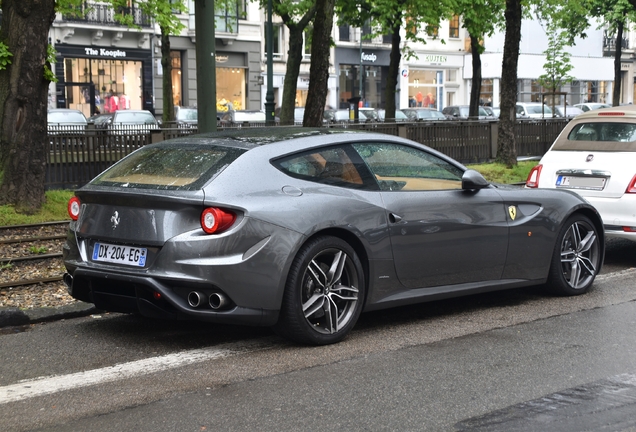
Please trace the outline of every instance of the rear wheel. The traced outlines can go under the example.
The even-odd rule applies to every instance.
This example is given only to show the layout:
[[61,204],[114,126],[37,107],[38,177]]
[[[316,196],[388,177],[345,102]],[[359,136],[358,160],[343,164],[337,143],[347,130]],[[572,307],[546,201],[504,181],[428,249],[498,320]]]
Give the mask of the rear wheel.
[[312,240],[300,250],[293,263],[289,273],[279,321],[275,327],[275,331],[282,336],[297,342],[316,345],[323,345],[338,342],[343,339],[355,324],[362,310],[365,293],[364,273],[359,259],[351,246],[340,238],[324,236]]
[[601,253],[602,249],[596,226],[584,215],[572,215],[561,228],[553,254],[548,282],[548,286],[555,292],[562,295],[578,295],[587,292],[591,286],[600,268],[602,258]]

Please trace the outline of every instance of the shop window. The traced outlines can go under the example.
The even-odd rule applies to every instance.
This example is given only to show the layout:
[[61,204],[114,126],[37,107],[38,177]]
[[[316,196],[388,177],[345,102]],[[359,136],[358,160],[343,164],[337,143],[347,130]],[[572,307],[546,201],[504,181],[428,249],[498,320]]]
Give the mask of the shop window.
[[446,71],[446,81],[449,82],[456,82],[457,80],[457,70],[453,69],[450,69]]
[[454,15],[449,22],[449,38],[459,38],[459,17],[458,15]]
[[216,88],[217,99],[216,104],[216,108],[218,112],[224,112],[230,110],[241,110],[245,109],[245,69],[237,67],[216,67],[216,77],[217,81]]
[[[280,60],[283,58],[282,51],[281,43],[282,37],[281,38],[282,26],[280,25],[273,25],[272,34],[273,34],[272,47],[272,58],[276,60]],[[267,51],[268,43],[267,39],[268,37],[268,33],[269,32],[265,31],[265,43],[264,52],[267,57]]]
[[172,87],[173,101],[175,106],[183,106],[182,91],[182,72],[181,51],[171,51],[172,77]]

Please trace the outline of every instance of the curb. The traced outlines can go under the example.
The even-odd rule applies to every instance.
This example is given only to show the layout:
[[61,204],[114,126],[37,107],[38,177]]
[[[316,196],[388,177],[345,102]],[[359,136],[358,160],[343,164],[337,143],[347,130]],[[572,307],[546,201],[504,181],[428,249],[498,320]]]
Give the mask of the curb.
[[37,323],[63,319],[80,317],[89,315],[100,312],[94,305],[82,302],[78,302],[73,304],[56,307],[49,307],[24,310],[12,307],[8,308],[0,308],[0,327],[21,326]]

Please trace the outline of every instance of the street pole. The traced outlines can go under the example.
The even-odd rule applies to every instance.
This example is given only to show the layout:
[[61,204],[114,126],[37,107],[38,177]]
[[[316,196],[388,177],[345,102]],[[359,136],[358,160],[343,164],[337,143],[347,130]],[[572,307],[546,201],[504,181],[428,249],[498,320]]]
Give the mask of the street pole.
[[266,38],[267,64],[267,86],[265,107],[266,119],[266,125],[275,125],[275,108],[273,88],[273,35],[272,12],[272,0],[268,0],[267,5]]
[[217,130],[216,93],[216,65],[215,42],[215,27],[214,0],[195,0],[196,62],[197,94],[198,126],[198,131],[202,133],[207,132],[213,132]]

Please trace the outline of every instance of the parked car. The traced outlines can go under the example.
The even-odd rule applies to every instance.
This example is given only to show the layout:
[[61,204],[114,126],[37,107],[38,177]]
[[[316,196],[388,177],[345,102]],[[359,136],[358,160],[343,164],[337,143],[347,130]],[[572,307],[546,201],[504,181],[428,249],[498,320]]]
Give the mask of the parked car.
[[583,103],[579,104],[576,104],[572,106],[579,108],[583,111],[586,112],[591,110],[604,108],[608,108],[612,107],[612,105],[603,103]]
[[111,117],[112,116],[108,113],[96,113],[87,119],[87,123],[90,125],[94,125],[97,127],[104,126],[102,125],[107,124]]
[[575,117],[584,112],[580,108],[573,106],[567,106],[565,107],[561,105],[559,105],[554,107],[554,111],[557,117],[564,117],[571,118]]
[[150,111],[144,110],[120,110],[110,113],[104,113],[94,120],[95,127],[108,129],[111,134],[116,135],[125,135],[131,132],[146,132],[159,129],[159,125],[155,117]]
[[410,120],[402,110],[396,109],[395,114],[395,118],[393,119],[385,119],[386,110],[384,109],[378,109],[377,112],[379,121],[396,122],[405,122]]
[[379,111],[375,108],[367,107],[361,107],[358,111],[363,113],[367,121],[380,121]]
[[516,109],[517,117],[522,118],[552,118],[552,111],[548,105],[540,103],[536,103],[516,102]]
[[84,114],[80,110],[72,109],[50,109],[47,113],[47,126],[49,134],[58,134],[62,133],[66,134],[71,133],[75,133],[84,134],[87,124],[87,120]]
[[[328,124],[338,124],[345,125],[354,122],[350,117],[350,109],[326,109],[324,112],[324,118]],[[363,111],[359,111],[358,118],[360,122],[366,122],[367,118]]]
[[174,110],[175,114],[175,120],[178,128],[185,129],[192,128],[196,128],[198,125],[198,108],[194,107],[175,106]]
[[84,145],[87,125],[87,120],[85,116],[81,111],[74,109],[50,109],[47,113],[47,131],[49,138],[49,142],[53,148],[57,148],[70,146],[75,147],[80,147]]
[[489,117],[494,118],[498,118],[499,116],[499,110],[498,108],[495,112],[495,108],[488,106],[482,106],[482,107]]
[[626,106],[600,110],[591,110],[578,116],[569,122],[539,163],[531,172],[526,183],[526,188],[563,189],[575,192],[591,203],[599,212],[602,217],[607,238],[622,238],[636,241],[636,129],[636,106]]
[[260,110],[230,110],[223,113],[220,120],[220,124],[225,127],[241,127],[245,125],[249,126],[256,124],[260,124],[264,125],[266,122],[266,115],[264,111]]
[[440,152],[406,139],[390,135],[323,128],[278,127],[229,130],[199,136],[192,135],[145,146],[121,160],[74,193],[68,205],[72,220],[63,253],[68,291],[74,298],[94,304],[99,310],[141,314],[156,319],[196,319],[212,322],[273,326],[278,333],[296,342],[319,345],[338,342],[352,330],[361,312],[493,290],[544,284],[564,296],[587,293],[601,268],[604,251],[603,227],[594,207],[570,191],[497,186]]
[[[448,106],[443,108],[442,112],[448,119],[453,120],[469,120],[469,105],[462,105],[460,106]],[[484,108],[483,106],[478,106],[478,119],[483,120],[487,119],[492,118]]]
[[405,108],[401,111],[408,117],[409,121],[442,121],[447,120],[447,117],[439,111],[435,109],[431,108]]

